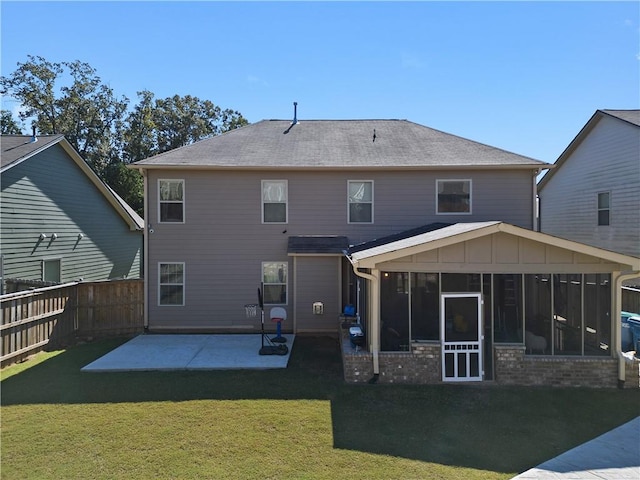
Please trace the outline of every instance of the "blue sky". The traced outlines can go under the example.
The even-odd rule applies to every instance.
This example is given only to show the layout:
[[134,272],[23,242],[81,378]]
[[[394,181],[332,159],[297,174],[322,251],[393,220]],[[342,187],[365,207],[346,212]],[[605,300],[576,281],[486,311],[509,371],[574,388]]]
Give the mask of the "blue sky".
[[[553,163],[597,109],[640,109],[640,8],[637,2],[275,2],[22,2],[1,1],[1,75],[10,74],[30,53],[57,62],[78,60],[89,63],[117,95],[126,95],[134,105],[137,91],[147,88],[158,97],[189,94],[241,112],[251,123],[268,118],[291,119],[294,101],[298,102],[298,119],[402,118],[544,161]],[[4,98],[3,108],[14,109],[16,103]]]

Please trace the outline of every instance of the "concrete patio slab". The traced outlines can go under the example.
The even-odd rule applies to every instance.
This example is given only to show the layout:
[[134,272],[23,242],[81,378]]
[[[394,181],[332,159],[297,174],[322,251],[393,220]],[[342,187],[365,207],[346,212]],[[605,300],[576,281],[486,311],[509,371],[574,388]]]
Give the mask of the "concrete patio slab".
[[631,421],[586,443],[564,453],[516,476],[511,480],[561,480],[576,479],[589,480],[640,479],[640,416]]
[[259,355],[261,344],[261,334],[211,334],[144,334],[136,337],[82,368],[83,372],[163,371],[184,370],[262,369],[286,368],[294,341],[294,335],[287,334],[283,335],[287,340],[286,344],[290,351],[285,355]]

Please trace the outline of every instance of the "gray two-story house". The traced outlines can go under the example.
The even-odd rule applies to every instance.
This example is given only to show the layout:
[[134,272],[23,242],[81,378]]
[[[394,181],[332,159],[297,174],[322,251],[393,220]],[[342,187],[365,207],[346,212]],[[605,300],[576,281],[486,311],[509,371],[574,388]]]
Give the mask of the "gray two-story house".
[[[343,341],[344,374],[348,381],[426,382],[495,380],[504,383],[554,383],[558,365],[569,355],[584,362],[577,363],[581,383],[591,370],[604,370],[602,383],[617,381],[615,302],[612,287],[623,271],[640,269],[639,260],[536,232],[536,177],[548,164],[403,120],[303,121],[265,120],[133,164],[145,177],[146,259],[146,325],[151,332],[259,332],[260,319],[246,315],[245,305],[255,303],[257,287],[264,293],[265,310],[282,306],[288,314],[282,330],[296,333],[340,331],[340,314],[351,304],[366,338],[363,350]],[[524,368],[531,359],[543,359]]]
[[113,191],[104,184],[62,135],[27,136],[21,135],[1,136],[0,266],[4,294],[6,279],[13,279],[12,288],[23,280],[55,284],[81,280],[92,281],[141,277],[144,220]]

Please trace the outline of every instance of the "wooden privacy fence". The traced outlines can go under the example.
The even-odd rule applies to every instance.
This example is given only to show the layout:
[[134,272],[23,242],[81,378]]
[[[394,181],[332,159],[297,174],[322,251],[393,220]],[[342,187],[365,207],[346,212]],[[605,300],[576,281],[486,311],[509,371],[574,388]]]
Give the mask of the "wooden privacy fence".
[[55,348],[72,343],[78,338],[91,338],[138,333],[143,331],[143,319],[144,297],[143,280],[120,280],[116,281],[72,283],[17,292],[0,296],[1,311],[0,332],[2,350],[0,360],[2,367],[14,363],[46,347]]
[[634,313],[640,313],[640,289],[629,287],[622,287],[622,310],[627,312]]

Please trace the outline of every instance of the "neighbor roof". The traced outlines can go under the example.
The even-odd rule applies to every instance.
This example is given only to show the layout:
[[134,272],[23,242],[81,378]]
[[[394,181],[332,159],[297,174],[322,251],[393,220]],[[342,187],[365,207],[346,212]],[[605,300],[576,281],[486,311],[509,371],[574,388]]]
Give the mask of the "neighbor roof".
[[597,110],[558,158],[554,164],[555,168],[547,171],[538,184],[538,191],[542,190],[557,171],[566,161],[585,138],[597,124],[600,120],[606,116],[612,117],[631,124],[640,127],[640,110]]
[[0,158],[2,171],[7,167],[26,159],[35,154],[61,141],[65,137],[59,134],[57,135],[48,135],[37,137],[37,141],[33,141],[33,137],[22,135],[1,135],[0,140],[1,156]]
[[640,110],[601,110],[601,112],[620,119],[633,124],[640,127]]
[[504,167],[517,168],[552,168],[548,163],[512,153],[404,120],[304,120],[294,125],[288,120],[265,120],[136,162],[134,168],[155,168],[276,169],[288,168],[319,169],[397,168],[416,169]]

